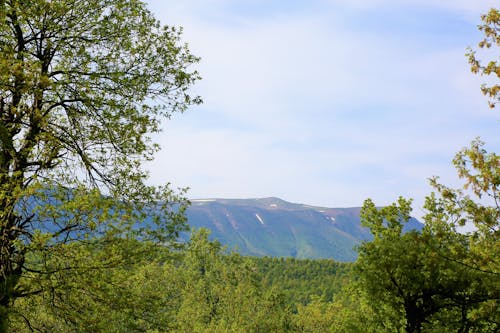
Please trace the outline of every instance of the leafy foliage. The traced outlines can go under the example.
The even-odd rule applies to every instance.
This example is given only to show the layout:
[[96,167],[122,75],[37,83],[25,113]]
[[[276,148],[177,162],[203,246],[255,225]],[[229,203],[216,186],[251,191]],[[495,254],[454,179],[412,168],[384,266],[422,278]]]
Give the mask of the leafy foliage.
[[[426,201],[425,227],[421,233],[413,232],[401,234],[403,223],[409,218],[411,201],[400,198],[397,204],[377,209],[371,200],[366,200],[362,213],[363,223],[369,227],[374,235],[374,241],[362,245],[356,268],[360,275],[362,287],[367,293],[369,303],[374,311],[382,313],[380,325],[384,328],[388,321],[407,332],[436,331],[479,332],[500,330],[500,313],[497,308],[500,295],[500,278],[498,260],[498,244],[500,220],[499,194],[500,160],[495,154],[487,154],[479,141],[474,141],[470,148],[458,152],[455,162],[459,175],[466,180],[465,189],[472,189],[471,195],[466,195],[463,190],[445,187],[433,179],[431,183],[437,191],[429,196]],[[469,233],[459,233],[456,228],[469,223],[474,224],[476,228]]]
[[89,262],[93,262],[104,256],[112,254],[123,259],[130,258],[130,251],[134,252],[134,261],[128,261],[126,265],[95,270],[89,267],[86,272],[69,270],[47,277],[47,282],[57,286],[64,284],[64,292],[54,293],[46,288],[45,292],[17,301],[11,320],[16,332],[35,330],[45,332],[163,332],[167,331],[186,332],[228,332],[237,331],[260,332],[276,332],[287,331],[290,327],[290,311],[283,298],[278,294],[269,292],[261,287],[258,274],[251,261],[236,254],[227,254],[218,242],[210,242],[206,230],[196,231],[183,251],[174,251],[162,246],[144,242],[105,244],[91,244],[77,251],[88,256]]
[[348,263],[343,263],[328,259],[321,259],[313,260],[309,259],[279,258],[264,257],[260,258],[256,257],[253,261],[261,276],[263,288],[275,290],[284,295],[292,307],[296,307],[297,304],[305,305],[312,301],[312,297],[320,297],[325,301],[332,301],[335,295],[341,292],[342,288],[346,285],[351,278],[350,273],[352,264]]
[[[478,44],[479,49],[489,49],[493,47],[500,48],[500,12],[498,9],[492,8],[488,13],[481,16],[482,22],[478,29],[484,34],[484,38]],[[477,57],[476,51],[469,49],[467,55],[473,73],[500,78],[500,60],[491,60],[486,64],[482,64],[480,60]],[[490,99],[489,105],[492,108],[500,102],[500,85],[496,84],[482,84],[481,89],[482,93]]]
[[57,275],[72,268],[82,272],[88,267],[103,268],[120,264],[114,256],[101,256],[100,261],[88,261],[84,255],[85,244],[114,242],[113,238],[135,238],[171,244],[185,227],[184,211],[187,205],[183,192],[176,193],[167,186],[158,188],[145,185],[147,175],[141,168],[141,162],[151,159],[158,146],[151,142],[149,134],[160,131],[160,122],[175,112],[181,112],[201,99],[188,95],[188,89],[200,76],[188,67],[198,61],[180,41],[180,31],[175,28],[161,26],[141,1],[109,0],[39,0],[25,1],[9,0],[0,2],[0,324],[4,327],[8,311],[15,299],[45,292],[45,275]]

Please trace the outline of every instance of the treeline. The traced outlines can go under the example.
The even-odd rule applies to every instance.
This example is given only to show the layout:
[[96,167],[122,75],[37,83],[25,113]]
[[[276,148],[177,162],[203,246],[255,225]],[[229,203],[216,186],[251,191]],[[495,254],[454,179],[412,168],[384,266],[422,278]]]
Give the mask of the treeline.
[[[193,233],[190,242],[181,250],[130,240],[104,241],[75,245],[65,251],[84,259],[90,264],[83,269],[70,269],[71,257],[65,262],[59,258],[52,265],[69,268],[36,281],[42,291],[16,301],[11,311],[9,326],[11,332],[294,332],[350,331],[360,322],[352,317],[358,314],[358,304],[350,298],[352,290],[351,264],[336,262],[332,260],[307,260],[243,257],[235,253],[228,253],[219,243],[208,240],[208,231],[202,229]],[[90,263],[112,254],[119,265],[107,268],[101,267],[93,269]]]
[[[133,240],[101,241],[83,245],[75,245],[73,249],[65,249],[82,258],[86,257],[89,263],[98,261],[101,256],[113,255],[120,264],[114,267],[94,269],[89,265],[84,269],[67,269],[38,280],[41,292],[18,300],[12,309],[9,326],[15,332],[247,332],[293,332],[316,331],[320,328],[330,329],[334,312],[329,313],[334,295],[339,294],[349,281],[350,264],[339,263],[332,260],[305,260],[243,257],[235,253],[228,253],[217,241],[208,241],[208,231],[202,229],[193,233],[191,239],[184,249],[180,250]],[[58,257],[56,267],[63,267],[72,261],[63,262]]]

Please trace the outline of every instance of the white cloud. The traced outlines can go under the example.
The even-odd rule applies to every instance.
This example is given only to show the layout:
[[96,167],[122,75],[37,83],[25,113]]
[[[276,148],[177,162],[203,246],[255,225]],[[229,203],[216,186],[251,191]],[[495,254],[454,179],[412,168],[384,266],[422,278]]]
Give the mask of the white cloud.
[[[178,186],[190,186],[192,197],[242,197],[279,196],[292,201],[329,206],[360,205],[365,197],[373,197],[383,204],[395,199],[399,194],[422,197],[428,190],[426,177],[454,173],[449,161],[457,150],[478,134],[494,137],[497,131],[481,129],[481,122],[495,119],[478,90],[478,79],[469,74],[461,45],[437,46],[425,39],[408,40],[396,30],[385,35],[370,34],[363,30],[354,30],[344,24],[349,18],[342,20],[323,12],[255,19],[245,17],[243,12],[237,19],[222,11],[228,1],[171,1],[167,7],[163,2],[151,0],[153,7],[163,21],[185,26],[185,37],[195,54],[203,57],[199,68],[204,79],[194,88],[205,99],[205,104],[189,115],[182,115],[167,123],[165,134],[158,137],[163,150],[154,163],[149,165],[154,183],[171,182]],[[463,1],[399,1],[393,0],[357,1],[337,0],[336,4],[370,9],[398,4],[435,7],[477,17],[489,2]],[[243,124],[244,129],[233,127],[232,123]],[[212,118],[217,116],[221,123],[214,124]],[[493,147],[500,145],[496,140]]]

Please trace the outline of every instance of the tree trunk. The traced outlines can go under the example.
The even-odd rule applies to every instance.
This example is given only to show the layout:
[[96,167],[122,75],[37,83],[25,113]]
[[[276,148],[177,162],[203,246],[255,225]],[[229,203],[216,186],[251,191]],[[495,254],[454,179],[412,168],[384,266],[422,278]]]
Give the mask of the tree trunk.
[[406,325],[405,329],[407,333],[420,333],[422,329],[422,324],[424,320],[425,316],[415,303],[410,301],[405,304],[406,321]]
[[14,210],[14,204],[15,200],[4,193],[4,197],[0,205],[0,332],[5,332],[7,329],[7,321],[10,308],[16,295],[16,288],[21,275],[25,257],[14,244],[18,237],[16,229],[18,218]]

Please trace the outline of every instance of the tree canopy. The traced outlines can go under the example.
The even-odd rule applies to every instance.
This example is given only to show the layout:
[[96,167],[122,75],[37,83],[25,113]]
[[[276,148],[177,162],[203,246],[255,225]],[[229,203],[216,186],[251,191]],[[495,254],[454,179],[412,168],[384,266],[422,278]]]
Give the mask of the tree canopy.
[[[7,310],[16,298],[42,291],[32,283],[35,276],[88,265],[70,249],[75,241],[91,241],[96,238],[109,239],[130,235],[143,240],[152,240],[164,243],[174,240],[185,223],[183,212],[187,203],[181,192],[174,191],[168,186],[158,188],[145,185],[147,174],[140,168],[143,162],[151,159],[159,147],[151,141],[150,134],[160,131],[161,121],[175,112],[185,111],[190,105],[200,103],[200,98],[189,94],[188,89],[200,76],[189,67],[199,61],[181,41],[181,30],[174,27],[162,26],[139,0],[34,0],[30,1],[6,0],[0,2],[0,308],[0,324],[4,325]],[[54,260],[57,256],[72,260],[63,265]],[[99,265],[113,264],[113,256],[108,256]]]

